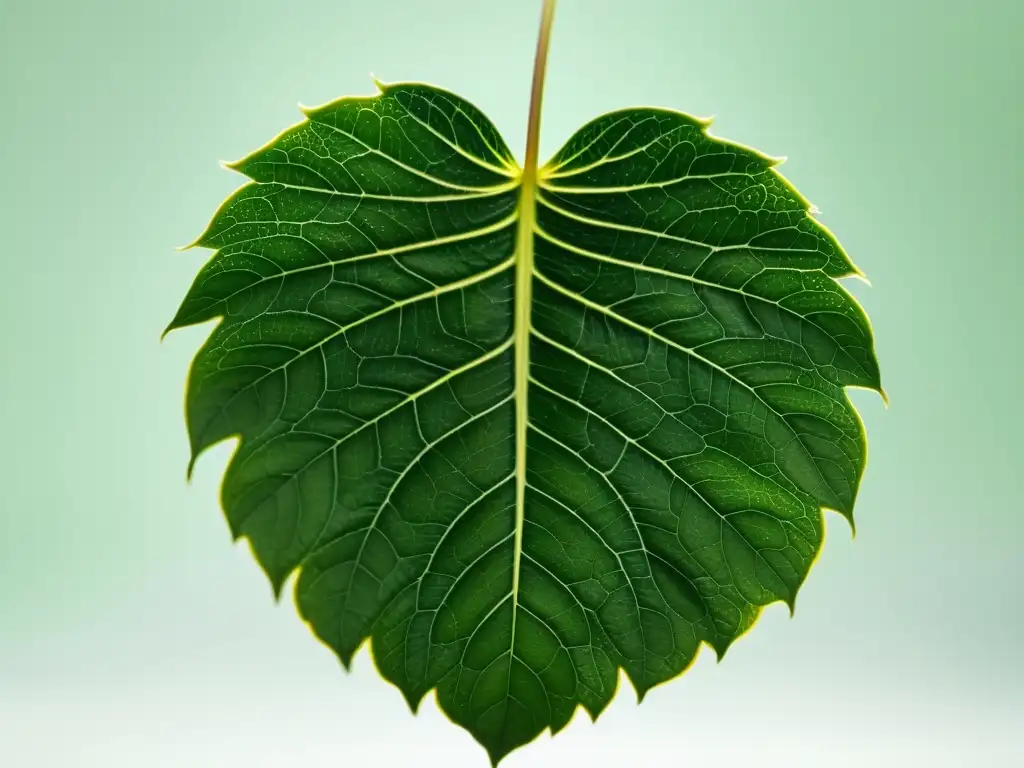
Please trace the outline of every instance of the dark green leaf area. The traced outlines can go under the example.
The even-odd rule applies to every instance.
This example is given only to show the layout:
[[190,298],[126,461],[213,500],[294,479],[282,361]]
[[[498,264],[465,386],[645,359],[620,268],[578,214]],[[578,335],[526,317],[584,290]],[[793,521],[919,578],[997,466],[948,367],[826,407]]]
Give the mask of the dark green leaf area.
[[[857,273],[841,248],[765,155],[708,136],[703,122],[652,108],[615,112],[586,125],[540,172],[539,187],[521,198],[520,174],[492,123],[461,98],[426,85],[402,84],[306,111],[307,119],[232,166],[251,180],[223,204],[196,244],[213,249],[170,327],[219,320],[191,367],[186,400],[192,458],[228,436],[241,438],[224,477],[222,504],[235,537],[246,537],[277,592],[293,573],[299,613],[346,665],[367,640],[381,674],[397,685],[413,708],[435,688],[439,707],[483,744],[494,762],[547,729],[561,730],[580,706],[595,717],[608,705],[622,669],[640,695],[684,671],[704,643],[721,656],[771,602],[792,604],[822,541],[822,507],[851,516],[865,460],[864,431],[843,387],[880,388],[868,319],[837,280]],[[516,266],[532,262],[529,324],[516,323]],[[526,407],[526,445],[517,446],[516,423]],[[535,224],[531,241],[516,242],[523,219]],[[515,360],[526,344],[530,363],[522,377]]]
[[[222,318],[192,364],[187,395],[187,416],[194,460],[205,448],[231,435],[243,438],[224,479],[223,504],[235,535],[246,536],[276,589],[306,557],[368,524],[388,485],[395,483],[418,452],[460,425],[482,422],[511,407],[512,268],[518,187],[506,147],[474,108],[458,98],[426,86],[387,87],[380,97],[341,100],[307,112],[308,119],[232,166],[254,179],[223,203],[197,244],[217,250],[195,280],[171,328]],[[365,637],[354,630],[352,650]]]

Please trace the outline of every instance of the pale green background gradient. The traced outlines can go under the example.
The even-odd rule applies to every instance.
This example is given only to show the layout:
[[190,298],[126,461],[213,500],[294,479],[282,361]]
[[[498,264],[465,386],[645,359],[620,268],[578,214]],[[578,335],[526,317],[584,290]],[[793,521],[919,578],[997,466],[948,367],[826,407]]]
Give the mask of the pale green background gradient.
[[[369,71],[386,81],[425,80],[455,91],[483,108],[521,156],[539,1],[532,0],[0,0],[0,426],[0,764],[6,768],[216,768],[487,765],[483,750],[427,701],[416,719],[362,651],[348,675],[297,619],[290,596],[279,605],[245,545],[232,546],[216,495],[230,445],[208,453],[186,486],[187,445],[182,406],[186,369],[208,326],[159,337],[207,252],[172,250],[200,233],[219,202],[243,180],[216,164],[246,154],[301,117],[295,106],[372,92]],[[594,727],[581,715],[553,741],[549,736],[507,758],[506,767],[655,765],[796,768],[1024,765],[1024,567],[1021,277],[1024,260],[1024,2],[1020,0],[562,0],[555,23],[541,144],[545,157],[592,116],[623,106],[654,105],[717,117],[713,133],[789,159],[782,170],[810,200],[875,286],[851,285],[872,318],[890,409],[868,392],[853,394],[869,430],[870,460],[857,506],[858,536],[832,515],[825,548],[797,602],[795,620],[778,604],[718,664],[705,652],[687,675],[651,692],[641,706],[624,690]]]

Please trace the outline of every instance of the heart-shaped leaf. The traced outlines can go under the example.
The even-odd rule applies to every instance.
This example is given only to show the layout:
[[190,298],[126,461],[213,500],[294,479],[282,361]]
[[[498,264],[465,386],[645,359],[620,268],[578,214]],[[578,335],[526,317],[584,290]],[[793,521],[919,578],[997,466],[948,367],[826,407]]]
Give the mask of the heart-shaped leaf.
[[560,730],[580,704],[594,717],[608,704],[622,668],[640,694],[686,669],[704,642],[721,655],[772,601],[792,602],[821,544],[823,507],[850,517],[865,458],[864,434],[843,387],[880,388],[868,319],[835,279],[857,274],[840,247],[763,154],[708,136],[705,123],[677,112],[637,108],[603,116],[581,129],[545,167],[524,175],[488,118],[460,97],[427,85],[401,83],[368,98],[346,98],[307,112],[307,120],[231,167],[253,179],[226,201],[196,244],[217,250],[185,298],[171,328],[222,318],[193,362],[186,410],[193,455],[232,435],[242,438],[224,479],[223,505],[235,537],[245,536],[277,591],[295,570],[299,613],[346,664],[368,638],[381,673],[400,688],[413,708],[433,688],[442,709],[483,743],[495,762],[545,729]]

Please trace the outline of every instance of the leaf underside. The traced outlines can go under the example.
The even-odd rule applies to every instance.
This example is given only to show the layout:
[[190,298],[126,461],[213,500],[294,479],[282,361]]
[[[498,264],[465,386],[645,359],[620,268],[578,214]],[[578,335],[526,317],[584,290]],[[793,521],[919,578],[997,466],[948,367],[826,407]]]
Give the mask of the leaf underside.
[[[234,536],[246,537],[277,592],[295,570],[298,612],[346,664],[368,638],[379,670],[415,707],[432,688],[443,711],[484,745],[494,763],[547,728],[557,733],[580,705],[595,718],[613,697],[620,667],[640,694],[684,671],[704,642],[720,656],[770,602],[792,603],[822,542],[822,508],[850,517],[866,454],[863,429],[843,387],[881,388],[866,315],[835,279],[858,274],[832,235],[810,216],[808,203],[774,170],[772,158],[707,135],[707,123],[667,110],[631,109],[602,116],[578,131],[525,189],[514,158],[490,121],[462,98],[424,84],[401,84],[306,111],[307,119],[231,167],[252,179],[223,204],[196,245],[216,250],[193,284],[170,329],[221,318],[193,362],[186,394],[192,456],[231,436],[242,438],[223,479],[222,502]],[[516,322],[516,265],[526,259],[532,287],[531,310]],[[525,464],[517,463],[516,414],[529,404]],[[517,386],[515,350],[528,344],[527,386]],[[532,240],[516,236],[522,217],[532,222]],[[517,484],[526,487],[523,507],[517,510]]]

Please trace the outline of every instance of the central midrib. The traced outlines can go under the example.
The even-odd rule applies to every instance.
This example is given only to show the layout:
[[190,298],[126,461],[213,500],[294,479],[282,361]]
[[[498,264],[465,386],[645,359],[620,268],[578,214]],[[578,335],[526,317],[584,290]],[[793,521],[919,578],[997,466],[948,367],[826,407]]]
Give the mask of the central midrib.
[[515,458],[516,492],[514,548],[512,591],[512,631],[511,640],[514,645],[525,508],[527,449],[529,370],[530,362],[530,336],[534,250],[533,232],[535,219],[536,165],[532,172],[528,169],[523,171],[517,236],[514,302],[515,309],[514,320]]
[[540,121],[546,64],[555,4],[555,0],[545,0],[542,12],[533,73],[524,163],[520,179],[521,185],[518,209],[518,226],[515,257],[516,263],[514,301],[514,349],[515,455],[516,497],[512,588],[512,610],[509,667],[509,684],[515,650],[516,628],[525,510],[527,458],[528,403],[532,294],[532,282],[534,270],[534,230],[538,181]]

